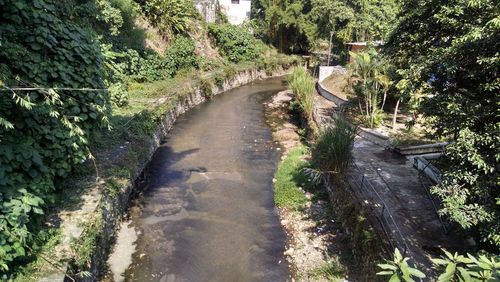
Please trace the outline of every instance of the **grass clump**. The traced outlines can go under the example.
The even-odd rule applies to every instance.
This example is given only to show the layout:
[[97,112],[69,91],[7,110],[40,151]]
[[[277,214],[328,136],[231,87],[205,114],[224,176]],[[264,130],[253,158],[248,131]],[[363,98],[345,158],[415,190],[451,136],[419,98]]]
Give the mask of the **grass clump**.
[[346,171],[352,159],[352,151],[354,140],[356,133],[356,128],[351,125],[343,118],[338,117],[333,123],[326,126],[321,129],[311,149],[312,158],[317,164],[322,173],[328,175],[334,174],[340,176],[342,176]]
[[300,67],[296,67],[293,71],[288,77],[287,80],[290,87],[295,96],[296,101],[299,103],[300,107],[304,114],[306,119],[312,124],[314,106],[314,102],[313,95],[315,88],[315,83],[314,79],[308,72],[305,68]]
[[340,266],[338,262],[330,258],[328,261],[312,270],[309,275],[317,279],[322,278],[327,280],[328,281],[336,281],[334,282],[341,281],[345,281],[345,273],[344,269]]
[[275,197],[274,197],[276,206],[293,209],[300,209],[307,201],[307,199],[302,188],[309,188],[304,186],[311,185],[307,177],[303,171],[303,169],[310,166],[310,162],[304,159],[308,154],[308,148],[304,146],[300,146],[291,150],[280,165],[275,175],[276,180],[274,189]]

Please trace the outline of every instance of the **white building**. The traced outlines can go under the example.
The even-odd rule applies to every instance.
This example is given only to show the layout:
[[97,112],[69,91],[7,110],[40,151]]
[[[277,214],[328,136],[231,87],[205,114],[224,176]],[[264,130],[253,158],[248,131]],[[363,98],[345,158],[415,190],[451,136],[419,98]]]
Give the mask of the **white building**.
[[196,8],[204,17],[207,22],[214,22],[216,17],[215,15],[216,13],[217,1],[220,7],[222,13],[224,13],[227,17],[230,24],[238,25],[242,23],[246,20],[250,19],[251,0],[198,0],[194,0]]
[[251,0],[219,0],[222,12],[224,12],[228,18],[228,20],[231,24],[238,25],[242,23],[246,20],[250,19]]

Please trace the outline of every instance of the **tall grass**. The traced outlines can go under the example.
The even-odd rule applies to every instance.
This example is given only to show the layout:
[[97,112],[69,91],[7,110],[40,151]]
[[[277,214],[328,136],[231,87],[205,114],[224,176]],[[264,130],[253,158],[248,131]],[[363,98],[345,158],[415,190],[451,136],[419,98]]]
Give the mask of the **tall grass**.
[[313,95],[315,87],[314,88],[315,83],[314,79],[305,68],[300,67],[296,67],[293,71],[288,77],[287,80],[290,87],[295,96],[296,99],[300,106],[300,107],[308,121],[312,121],[314,105]]
[[333,123],[328,125],[321,129],[311,148],[311,154],[313,159],[317,164],[322,174],[329,177],[330,175],[341,176],[345,174],[352,159],[352,150],[356,132],[356,128],[351,125],[343,118],[339,116]]

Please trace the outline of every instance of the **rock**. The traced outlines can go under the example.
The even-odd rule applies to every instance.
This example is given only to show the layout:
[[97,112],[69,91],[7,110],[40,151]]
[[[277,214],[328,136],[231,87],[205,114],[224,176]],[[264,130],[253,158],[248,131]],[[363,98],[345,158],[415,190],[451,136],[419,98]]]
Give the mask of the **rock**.
[[291,248],[286,251],[284,253],[285,256],[289,256],[292,257],[294,253],[294,249],[292,248]]

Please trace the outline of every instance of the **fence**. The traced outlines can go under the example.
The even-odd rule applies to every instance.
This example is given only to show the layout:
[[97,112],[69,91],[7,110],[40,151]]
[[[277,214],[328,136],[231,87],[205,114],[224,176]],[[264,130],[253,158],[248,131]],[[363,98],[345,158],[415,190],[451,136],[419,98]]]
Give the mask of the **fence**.
[[[382,234],[385,238],[389,246],[386,250],[388,254],[392,257],[394,249],[397,248],[402,252],[403,256],[407,256],[410,257],[410,261],[415,267],[414,256],[406,241],[406,240],[389,207],[365,174],[361,170],[356,164],[353,164],[349,174],[350,176],[347,182],[351,191],[366,211],[376,220],[376,224],[381,228]],[[368,195],[365,191],[366,190],[375,197],[370,197],[371,203],[359,197]]]

